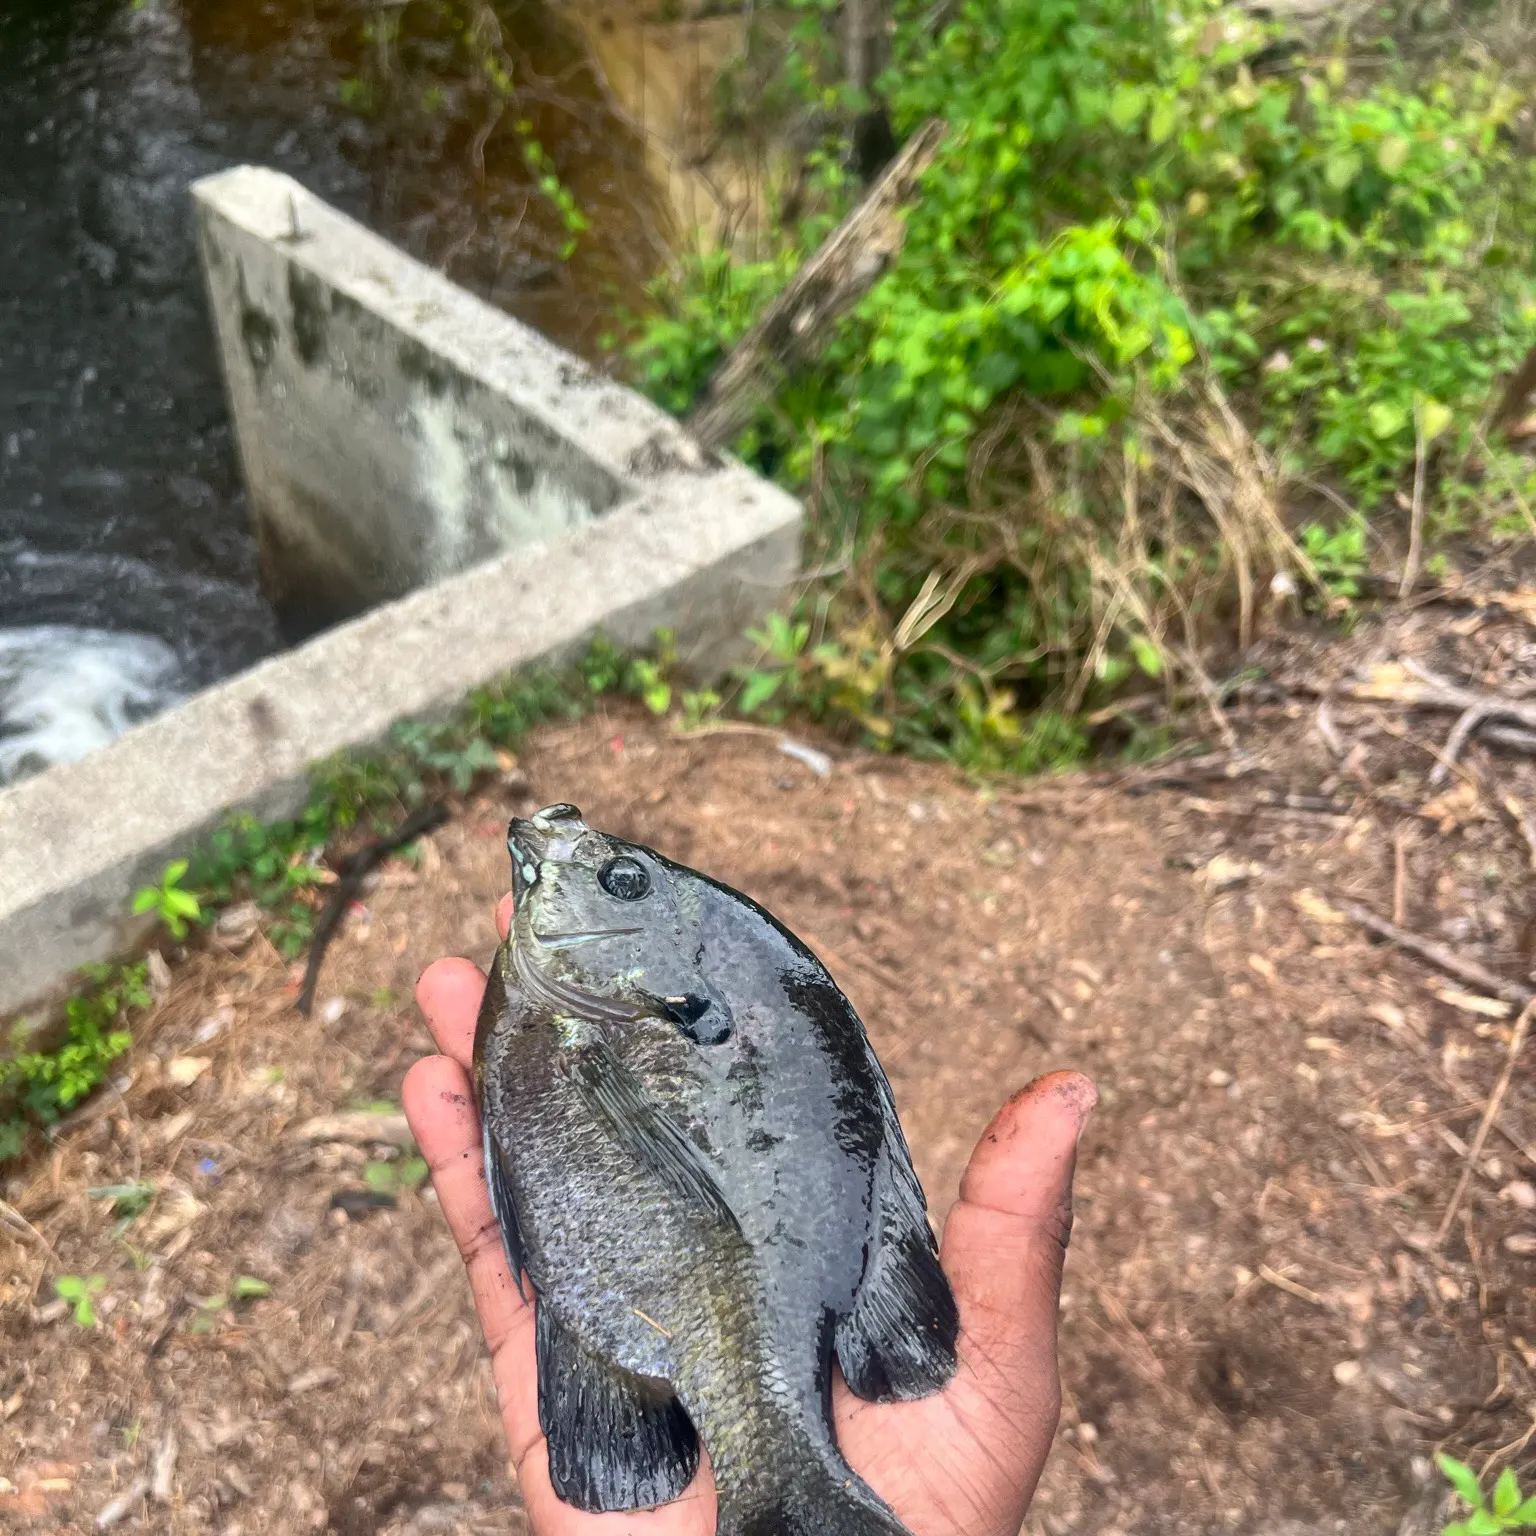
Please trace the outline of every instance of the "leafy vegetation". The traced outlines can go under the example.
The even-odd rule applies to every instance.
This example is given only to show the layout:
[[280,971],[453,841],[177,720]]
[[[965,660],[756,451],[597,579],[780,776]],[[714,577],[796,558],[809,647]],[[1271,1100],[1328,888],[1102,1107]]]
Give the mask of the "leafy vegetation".
[[0,1060],[0,1162],[20,1151],[28,1123],[50,1126],[104,1080],[109,1066],[133,1041],[129,1025],[134,1013],[150,1004],[144,964],[87,967],[85,989],[66,1003],[62,1041],[54,1049],[22,1051]]
[[[1513,67],[1451,33],[1429,62],[1406,62],[1387,34],[1298,36],[1212,0],[963,0],[946,7],[896,0],[892,65],[877,86],[899,135],[941,116],[950,134],[909,215],[905,248],[812,370],[783,382],[738,447],[807,496],[824,572],[793,619],[760,635],[762,656],[736,697],[747,713],[803,706],[856,721],[870,740],[986,768],[1028,769],[1078,756],[1087,744],[1083,717],[1130,690],[1203,688],[1222,655],[1248,642],[1272,601],[1334,609],[1358,597],[1366,570],[1402,568],[1416,502],[1435,570],[1454,554],[1453,538],[1526,531],[1536,480],[1526,459],[1488,442],[1483,428],[1500,383],[1536,341],[1536,177],[1516,138],[1525,96]],[[662,307],[631,349],[634,377],[666,406],[685,409],[721,356],[855,196],[840,129],[871,103],[841,87],[823,0],[798,0],[802,20],[756,106],[789,92],[833,126],[783,200],[804,213],[770,262],[701,257],[659,289]]]
[[1536,1496],[1523,1499],[1517,1477],[1512,1468],[1506,1467],[1497,1479],[1490,1497],[1484,1495],[1477,1476],[1467,1465],[1445,1454],[1436,1457],[1440,1469],[1470,1510],[1469,1518],[1451,1523],[1444,1528],[1443,1536],[1497,1536],[1502,1531],[1536,1528]]

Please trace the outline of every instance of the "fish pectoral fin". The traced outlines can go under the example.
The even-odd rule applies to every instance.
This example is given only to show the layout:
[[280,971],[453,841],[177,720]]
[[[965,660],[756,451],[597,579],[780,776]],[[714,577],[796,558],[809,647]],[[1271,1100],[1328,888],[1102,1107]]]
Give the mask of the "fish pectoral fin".
[[520,1296],[525,1302],[529,1299],[525,1285],[526,1257],[510,1183],[487,1116],[483,1110],[483,1150],[486,1182],[492,1209],[500,1228],[507,1260]]
[[883,1148],[877,1165],[875,1226],[865,1270],[849,1312],[838,1321],[834,1347],[846,1382],[857,1397],[879,1402],[917,1399],[941,1389],[955,1373],[958,1315],[951,1287],[940,1265],[923,1198],[903,1143]]
[[688,1207],[739,1234],[739,1223],[702,1152],[675,1121],[647,1092],[635,1074],[604,1041],[590,1041],[570,1051],[570,1073],[603,1125],[620,1145]]
[[596,1358],[543,1302],[535,1309],[539,1417],[548,1445],[549,1472],[556,1494],[564,1501],[586,1511],[622,1511],[658,1505],[679,1497],[692,1479],[699,1462],[699,1441],[691,1420],[667,1383],[639,1376]]

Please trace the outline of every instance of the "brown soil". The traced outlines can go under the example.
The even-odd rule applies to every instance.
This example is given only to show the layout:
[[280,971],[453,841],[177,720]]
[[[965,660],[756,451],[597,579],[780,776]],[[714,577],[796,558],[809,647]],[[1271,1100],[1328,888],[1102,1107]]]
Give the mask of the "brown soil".
[[[380,1149],[296,1134],[308,1119],[397,1095],[404,1068],[429,1045],[409,998],[419,968],[447,951],[488,958],[508,812],[557,799],[758,896],[817,948],[861,1010],[891,1076],[924,1182],[942,1219],[975,1136],[1007,1092],[1047,1067],[1079,1066],[1097,1078],[1104,1100],[1085,1143],[1061,1324],[1067,1409],[1028,1529],[1041,1534],[1430,1530],[1438,1495],[1421,1459],[1438,1446],[1519,1465],[1536,1420],[1536,1301],[1528,1282],[1536,1235],[1536,1101],[1522,1063],[1445,1242],[1433,1240],[1511,1038],[1511,1013],[1335,919],[1328,899],[1350,895],[1512,978],[1532,968],[1531,858],[1514,816],[1536,803],[1536,777],[1524,761],[1474,745],[1446,791],[1424,783],[1450,720],[1379,705],[1333,705],[1347,760],[1336,764],[1317,733],[1314,700],[1270,683],[1241,697],[1228,714],[1239,746],[1205,763],[979,790],[949,771],[830,746],[835,771],[821,780],[758,733],[681,737],[629,708],[537,734],[512,779],[474,800],[426,846],[419,867],[391,862],[332,950],[311,1023],[294,1014],[295,976],[259,935],[240,953],[185,957],[126,1065],[129,1073],[4,1187],[37,1235],[0,1229],[0,1528],[82,1531],[123,1494],[121,1529],[227,1533],[520,1530],[481,1342],[455,1255],[427,1188],[369,1214],[332,1209]],[[1492,612],[1410,615],[1332,651],[1276,650],[1269,672],[1292,680],[1417,651],[1443,671],[1508,688],[1535,670],[1530,629]],[[104,1276],[98,1328],[81,1330],[51,1295],[57,1275]],[[101,1186],[153,1180],[156,1202],[118,1235]],[[269,1283],[269,1296],[205,1306],[243,1273]],[[1331,797],[1340,814],[1263,803],[1274,791]]]

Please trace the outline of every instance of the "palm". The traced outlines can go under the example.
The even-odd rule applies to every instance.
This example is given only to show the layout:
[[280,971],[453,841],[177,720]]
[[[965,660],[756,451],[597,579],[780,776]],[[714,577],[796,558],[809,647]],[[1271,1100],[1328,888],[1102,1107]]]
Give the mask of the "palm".
[[[976,1149],[946,1225],[941,1255],[956,1294],[961,1316],[960,1371],[943,1393],[914,1403],[879,1405],[857,1401],[838,1380],[833,1398],[838,1440],[849,1462],[885,1498],[917,1536],[1015,1536],[1053,1436],[1058,1407],[1055,1337],[1058,1286],[1069,1219],[1071,1175],[1077,1137],[1095,1100],[1092,1087],[1082,1076],[1062,1073],[1038,1080],[1002,1108]],[[710,1536],[714,1529],[714,1495],[706,1467],[681,1499],[656,1511],[614,1515],[587,1515],[558,1500],[550,1484],[537,1414],[532,1311],[513,1285],[486,1191],[469,1065],[484,976],[467,960],[444,960],[424,971],[417,994],[442,1054],[416,1063],[405,1080],[404,1106],[466,1264],[488,1342],[510,1449],[536,1536]],[[496,915],[504,934],[511,905],[505,901]]]

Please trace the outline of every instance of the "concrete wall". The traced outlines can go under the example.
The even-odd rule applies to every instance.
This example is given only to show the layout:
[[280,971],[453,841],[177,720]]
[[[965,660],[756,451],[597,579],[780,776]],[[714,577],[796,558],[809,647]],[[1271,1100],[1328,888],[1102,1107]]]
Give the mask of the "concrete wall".
[[[198,186],[201,234],[244,461],[281,536],[282,557],[297,586],[363,601],[371,581],[416,588],[147,722],[96,753],[0,791],[0,1015],[33,1004],[84,963],[111,957],[133,941],[130,895],[235,807],[276,815],[300,802],[308,765],[334,752],[379,741],[397,719],[446,714],[472,688],[519,666],[571,656],[597,628],[622,643],[643,645],[661,624],[677,629],[682,665],[698,677],[718,673],[739,651],[741,630],[783,599],[798,570],[800,506],[736,462],[704,458],[669,418],[293,189],[301,232],[326,226],[326,239],[290,239],[284,179],[243,167]],[[320,285],[322,319],[305,319],[288,292],[292,272]],[[376,391],[367,370],[384,370]]]
[[349,616],[514,547],[583,527],[631,494],[636,473],[659,459],[686,464],[698,455],[669,417],[307,193],[292,178],[248,165],[202,180],[193,186],[200,250],[261,553],[264,586],[278,606],[320,619]]

